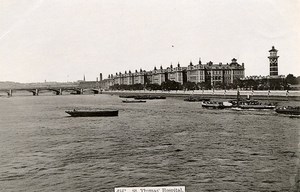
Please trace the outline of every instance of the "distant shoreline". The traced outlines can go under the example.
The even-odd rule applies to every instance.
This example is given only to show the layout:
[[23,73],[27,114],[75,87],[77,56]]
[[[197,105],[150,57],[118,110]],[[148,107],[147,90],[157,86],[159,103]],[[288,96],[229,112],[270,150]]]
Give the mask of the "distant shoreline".
[[[205,90],[185,91],[181,90],[175,91],[163,91],[159,90],[155,91],[141,90],[131,91],[127,90],[119,91],[107,90],[109,91],[103,91],[98,94],[119,95],[130,95],[134,96],[145,95],[158,95],[168,97],[175,97],[179,98],[188,97],[200,97],[214,99],[224,100],[237,99],[237,90],[222,90]],[[288,94],[286,90],[272,90],[269,92],[265,90],[255,90],[252,94],[252,91],[248,90],[240,90],[240,97],[245,98],[249,97],[252,99],[260,100],[279,101],[300,101],[300,90],[293,90],[288,92]],[[73,94],[78,96],[83,95],[99,95],[95,93],[94,94],[90,92],[91,93]],[[52,94],[46,96],[62,96],[73,95],[69,93],[69,94],[58,95]],[[0,97],[3,98],[10,97],[5,94],[0,94]],[[25,95],[14,95],[11,97],[18,96],[32,96],[28,93]],[[40,97],[44,95],[39,95]]]
[[[215,99],[236,99],[237,95],[237,90],[226,90],[226,92],[223,90],[217,90],[213,92],[212,90],[206,90],[202,92],[202,90],[188,91],[159,91],[131,91],[125,90],[123,91],[103,91],[103,94],[126,95],[160,95],[168,97],[187,97],[191,96],[204,97]],[[267,100],[288,101],[288,100],[295,101],[300,101],[300,91],[289,91],[287,97],[287,91],[280,91],[276,90],[268,92],[268,91],[263,90],[265,91],[254,91],[252,94],[252,91],[240,91],[240,96],[243,98],[251,97],[252,99]]]

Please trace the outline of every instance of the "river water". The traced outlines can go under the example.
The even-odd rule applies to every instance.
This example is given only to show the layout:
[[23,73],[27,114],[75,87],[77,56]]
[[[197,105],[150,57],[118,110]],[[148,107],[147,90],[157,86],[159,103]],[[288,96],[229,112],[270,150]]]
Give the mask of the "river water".
[[[200,103],[192,103],[184,102],[182,98],[168,98],[164,100],[151,100],[146,103],[128,104],[123,104],[118,96],[104,95],[77,95],[45,96],[17,96],[9,98],[0,97],[0,191],[98,191],[113,192],[115,187],[168,186],[186,186],[186,192],[211,191],[299,191],[299,157],[300,119],[278,115],[273,111],[249,111],[215,110],[203,109]],[[119,109],[119,117],[93,117],[75,118],[69,117],[64,111],[75,108],[80,109]],[[286,101],[278,104],[283,105],[296,103]]]

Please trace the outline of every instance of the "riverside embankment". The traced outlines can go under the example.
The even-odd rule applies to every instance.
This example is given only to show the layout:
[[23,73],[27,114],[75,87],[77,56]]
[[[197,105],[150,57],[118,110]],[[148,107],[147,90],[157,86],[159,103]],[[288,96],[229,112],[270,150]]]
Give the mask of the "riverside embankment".
[[[185,91],[181,90],[173,91],[164,91],[156,90],[158,91],[141,90],[137,90],[133,91],[125,90],[119,91],[121,90],[112,90],[108,91],[103,91],[103,94],[127,95],[160,95],[170,97],[178,97],[197,96],[201,96],[216,99],[235,99],[237,96],[237,90],[203,90]],[[300,91],[296,90],[291,90],[287,92],[286,90],[257,90],[253,91],[249,90],[241,90],[239,95],[243,98],[250,97],[254,99],[265,100],[271,100],[282,101],[287,100],[300,101]]]

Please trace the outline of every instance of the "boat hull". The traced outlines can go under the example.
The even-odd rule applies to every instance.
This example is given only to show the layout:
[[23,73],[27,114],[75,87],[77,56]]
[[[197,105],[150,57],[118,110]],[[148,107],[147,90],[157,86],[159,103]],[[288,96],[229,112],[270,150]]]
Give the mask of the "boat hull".
[[275,109],[276,107],[277,106],[267,105],[240,105],[239,108],[244,109]]
[[210,103],[202,102],[202,107],[205,108],[216,109],[220,109],[231,108],[231,106],[227,106],[222,103]]
[[124,100],[121,102],[126,103],[144,103],[147,101],[142,100],[138,100],[128,101]]
[[216,109],[225,109],[226,107],[225,106],[217,105],[202,105],[203,108]]
[[203,101],[202,103],[202,107],[204,108],[219,109],[231,108],[232,106],[232,104],[228,102],[215,102],[207,101]]
[[197,102],[210,101],[210,99],[208,98],[188,98],[184,99],[184,101],[191,102]]
[[73,117],[105,117],[114,116],[118,116],[118,110],[113,110],[109,111],[65,111],[65,112]]
[[166,99],[166,97],[165,96],[161,96],[149,95],[144,95],[140,96],[135,96],[134,99],[138,100],[142,99],[146,100],[147,98],[147,100],[160,99]]
[[298,109],[293,109],[283,108],[279,108],[275,110],[276,112],[280,114],[293,115],[300,115],[300,110]]

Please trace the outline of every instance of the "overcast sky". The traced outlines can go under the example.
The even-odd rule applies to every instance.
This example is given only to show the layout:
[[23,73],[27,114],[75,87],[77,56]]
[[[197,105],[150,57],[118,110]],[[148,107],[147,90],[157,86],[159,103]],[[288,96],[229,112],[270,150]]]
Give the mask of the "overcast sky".
[[106,79],[109,74],[138,69],[151,70],[156,66],[168,67],[171,63],[175,64],[179,63],[183,66],[187,66],[190,61],[197,63],[200,57],[203,63],[210,61],[228,63],[233,58],[237,58],[239,63],[245,63],[245,75],[269,75],[269,69],[268,52],[273,45],[278,49],[279,61],[279,74],[286,75],[290,73],[300,76],[300,29],[300,0],[294,0],[146,0],[22,0],[0,0],[0,81],[33,82],[56,81],[76,81],[86,76],[86,80],[95,80],[101,71]]

